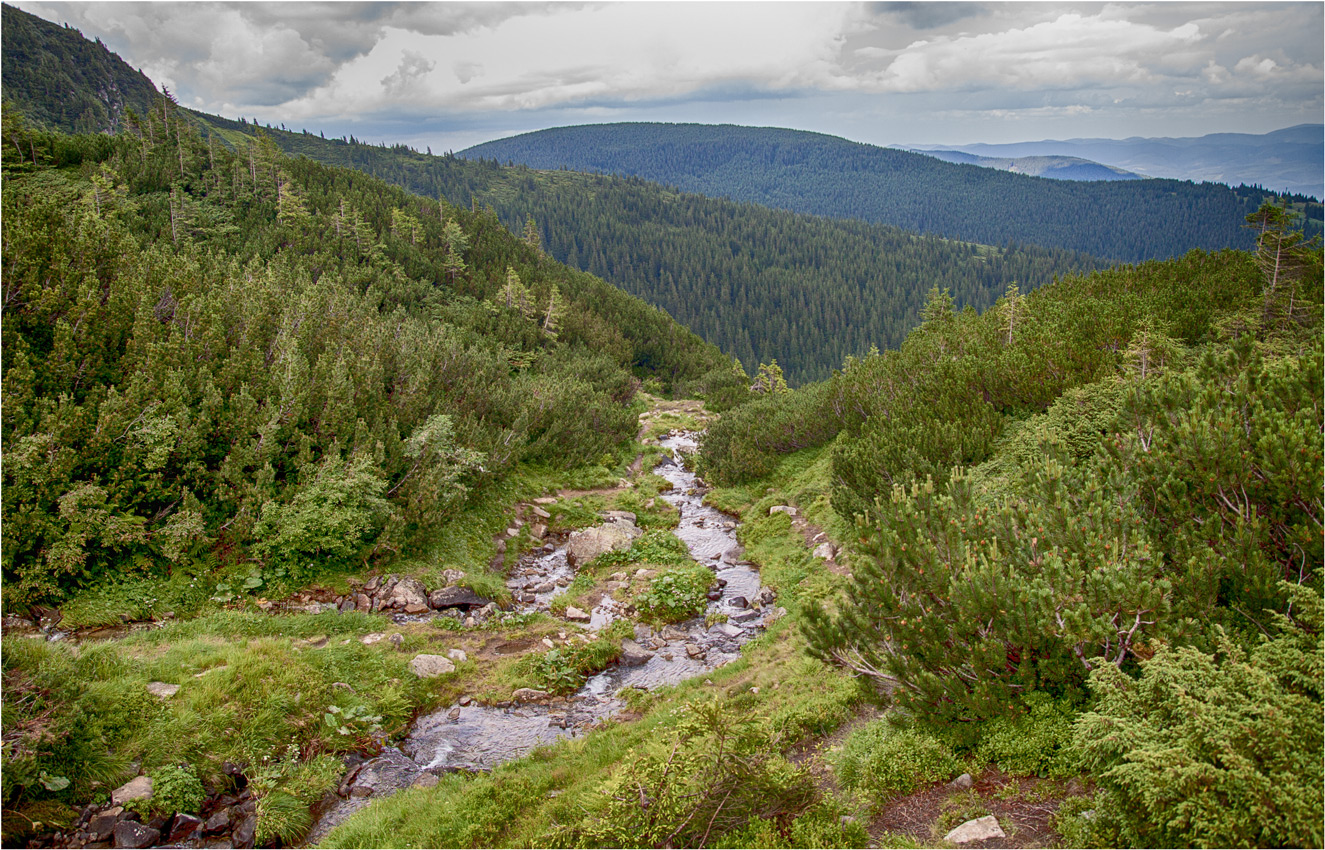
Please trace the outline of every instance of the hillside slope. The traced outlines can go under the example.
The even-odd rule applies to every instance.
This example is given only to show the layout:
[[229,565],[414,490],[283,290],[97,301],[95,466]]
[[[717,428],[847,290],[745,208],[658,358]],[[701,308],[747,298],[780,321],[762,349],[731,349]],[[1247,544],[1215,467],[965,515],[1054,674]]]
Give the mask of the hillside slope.
[[[959,304],[984,309],[1014,283],[1028,291],[1066,273],[1098,267],[1101,261],[1068,251],[1017,247],[996,248],[915,235],[892,227],[802,215],[677,192],[636,179],[532,171],[454,157],[424,155],[404,146],[370,146],[351,139],[328,139],[180,109],[173,113],[232,150],[244,149],[261,132],[286,153],[365,172],[417,193],[468,208],[490,205],[510,231],[521,234],[532,217],[538,240],[551,257],[596,275],[657,306],[753,369],[760,363],[777,360],[793,384],[826,377],[849,356],[864,354],[872,346],[896,346],[917,322],[924,293],[935,283],[949,289]],[[28,84],[23,68],[4,78],[5,91],[24,113],[45,114],[51,106],[48,91]],[[130,71],[109,50],[81,42],[126,74]],[[63,42],[82,40],[76,31],[43,25]],[[160,111],[159,99],[136,112]],[[6,13],[18,19],[31,18],[16,10]]]
[[27,119],[39,126],[71,132],[118,132],[127,108],[144,115],[159,93],[143,72],[133,70],[102,44],[85,39],[76,29],[61,27],[4,3],[0,9],[0,68],[6,98],[22,105]]
[[1076,183],[1032,177],[938,161],[924,155],[861,144],[830,136],[793,130],[715,125],[634,123],[566,127],[534,132],[469,148],[461,156],[523,163],[541,169],[563,168],[640,176],[691,191],[795,211],[842,218],[854,218],[986,244],[1020,243],[1068,249],[1122,262],[1172,257],[1193,249],[1250,248],[1251,236],[1242,229],[1244,217],[1256,209],[1267,194],[1260,190],[1162,180]]

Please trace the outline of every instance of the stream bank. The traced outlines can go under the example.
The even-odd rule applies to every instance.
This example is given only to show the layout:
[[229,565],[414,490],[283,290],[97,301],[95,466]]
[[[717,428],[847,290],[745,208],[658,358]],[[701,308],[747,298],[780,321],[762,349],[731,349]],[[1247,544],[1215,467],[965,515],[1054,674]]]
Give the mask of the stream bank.
[[[704,615],[658,629],[635,623],[633,637],[623,640],[619,659],[568,697],[556,697],[528,688],[517,690],[510,700],[483,706],[466,697],[417,719],[398,747],[388,747],[380,756],[353,767],[305,840],[316,845],[337,825],[373,800],[408,787],[433,785],[442,773],[486,771],[561,739],[578,736],[626,709],[623,691],[630,688],[650,690],[698,676],[740,657],[740,647],[786,611],[774,608],[775,594],[761,585],[757,570],[745,559],[736,538],[737,520],[703,503],[706,487],[686,465],[686,455],[696,450],[698,434],[684,432],[667,434],[658,441],[668,454],[653,471],[672,486],[659,495],[678,510],[679,522],[673,533],[685,544],[692,559],[714,571],[714,581]],[[580,565],[572,538],[547,543],[519,560],[508,579],[518,613],[552,613],[552,600],[566,591]],[[588,639],[632,612],[623,592],[630,574],[617,574],[590,611],[565,608],[566,627]],[[638,536],[633,513],[606,512],[604,525],[628,541]]]

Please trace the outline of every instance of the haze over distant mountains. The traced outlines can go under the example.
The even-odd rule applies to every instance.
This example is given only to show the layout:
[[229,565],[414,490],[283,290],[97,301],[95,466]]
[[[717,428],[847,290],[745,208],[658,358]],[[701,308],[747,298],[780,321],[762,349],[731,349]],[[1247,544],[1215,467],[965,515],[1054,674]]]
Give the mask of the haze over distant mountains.
[[925,152],[952,161],[946,154],[953,151],[989,158],[1013,158],[1058,156],[1075,157],[1118,168],[1144,176],[1238,184],[1255,184],[1274,191],[1325,197],[1325,124],[1303,124],[1262,134],[1225,133],[1186,138],[1129,138],[1120,140],[1097,138],[1034,141],[1010,144],[914,145],[907,149]]

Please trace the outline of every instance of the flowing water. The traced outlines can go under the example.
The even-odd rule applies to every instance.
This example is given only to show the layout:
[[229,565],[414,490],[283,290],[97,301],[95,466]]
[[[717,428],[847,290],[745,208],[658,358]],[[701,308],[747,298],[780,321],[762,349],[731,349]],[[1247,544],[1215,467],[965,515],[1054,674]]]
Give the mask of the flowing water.
[[[630,666],[620,662],[588,680],[576,694],[542,703],[449,706],[417,719],[399,749],[421,772],[482,771],[525,755],[537,747],[580,734],[626,706],[619,694],[626,688],[654,689],[700,675],[739,657],[740,646],[764,628],[775,613],[758,610],[762,588],[757,571],[745,560],[735,536],[736,519],[702,503],[705,487],[685,465],[685,455],[696,450],[696,434],[672,434],[659,441],[671,454],[653,470],[673,486],[661,497],[677,508],[681,518],[674,532],[687,546],[693,559],[713,569],[722,594],[708,604],[708,614],[725,614],[729,620],[707,627],[704,616],[657,630],[637,625],[635,642],[652,654]],[[532,601],[518,604],[516,611],[548,611],[548,603],[572,581],[576,572],[566,559],[565,546],[553,544],[520,560],[508,584],[514,592],[536,586]],[[622,614],[626,602],[607,596],[593,609],[586,633],[596,633]],[[352,798],[326,813],[308,839],[318,841],[338,822],[367,801]]]

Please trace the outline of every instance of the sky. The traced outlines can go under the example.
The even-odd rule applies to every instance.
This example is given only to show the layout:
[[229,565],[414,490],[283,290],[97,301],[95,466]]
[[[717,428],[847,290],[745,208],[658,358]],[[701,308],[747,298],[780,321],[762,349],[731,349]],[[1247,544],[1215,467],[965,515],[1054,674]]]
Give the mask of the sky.
[[1217,132],[1261,133],[1324,119],[1325,3],[821,2],[417,2],[56,2],[12,0],[20,9],[93,36],[176,95],[182,105],[218,115],[441,152],[554,126],[627,121],[726,123],[812,130],[878,145],[1001,143],[1047,139],[1197,136]]

